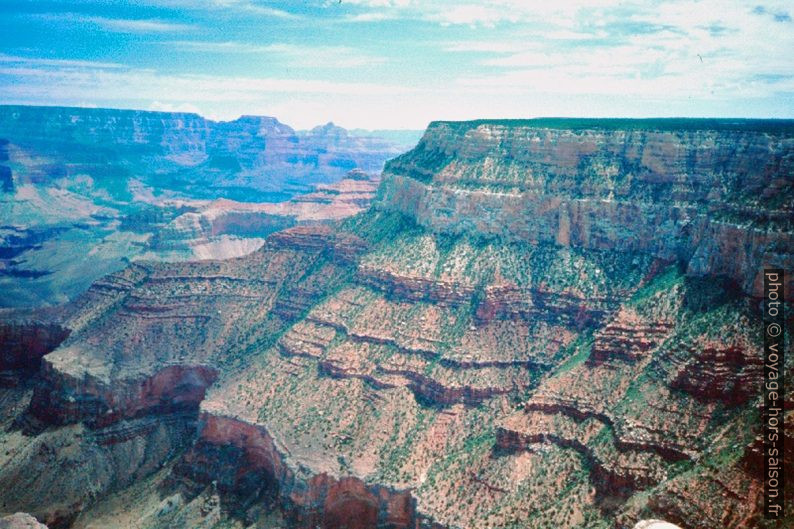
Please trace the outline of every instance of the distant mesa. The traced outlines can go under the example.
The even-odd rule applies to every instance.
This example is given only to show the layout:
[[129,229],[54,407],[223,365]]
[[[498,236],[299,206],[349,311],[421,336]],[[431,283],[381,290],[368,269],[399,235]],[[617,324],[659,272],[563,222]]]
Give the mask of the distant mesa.
[[413,146],[420,133],[397,135],[392,131],[348,131],[331,123],[306,131],[297,131],[273,117],[245,115],[231,121],[211,121],[196,114],[129,110],[0,105],[0,306],[31,307],[61,303],[76,297],[98,278],[121,268],[134,257],[159,260],[212,259],[237,257],[255,250],[270,232],[298,224],[335,221],[363,210],[373,197],[384,162]]

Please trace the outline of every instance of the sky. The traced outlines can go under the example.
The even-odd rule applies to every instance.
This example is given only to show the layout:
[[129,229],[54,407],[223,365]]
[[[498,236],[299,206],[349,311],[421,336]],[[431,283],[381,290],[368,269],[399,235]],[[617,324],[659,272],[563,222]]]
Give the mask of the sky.
[[301,130],[330,121],[349,128],[382,129],[421,129],[434,119],[525,118],[541,116],[624,117],[682,116],[703,117],[794,117],[794,1],[689,0],[685,1],[547,0],[449,0],[143,0],[135,2],[116,0],[0,0],[0,104],[64,105],[196,112],[210,118],[228,120],[244,114],[268,115]]

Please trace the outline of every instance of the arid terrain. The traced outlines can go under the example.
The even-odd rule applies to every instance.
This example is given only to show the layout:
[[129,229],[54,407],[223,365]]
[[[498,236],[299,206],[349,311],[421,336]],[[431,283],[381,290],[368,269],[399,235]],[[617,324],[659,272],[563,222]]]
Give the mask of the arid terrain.
[[420,133],[402,131],[349,132],[330,123],[307,131],[296,131],[272,117],[245,116],[230,122],[215,122],[194,114],[87,108],[0,106],[0,306],[33,308],[64,303],[84,292],[93,281],[125,267],[132,259],[177,260],[238,257],[257,249],[269,233],[286,227],[341,218],[365,209],[373,195],[384,161],[413,146]]
[[[182,116],[179,131],[197,138],[166,157],[181,168],[135,176],[145,188],[156,174],[174,179],[194,203],[152,222],[158,225],[134,261],[93,281],[87,291],[58,306],[3,309],[0,320],[0,514],[27,513],[50,528],[518,529],[523,528],[633,529],[642,520],[662,520],[685,529],[743,529],[776,527],[762,517],[760,389],[763,370],[760,300],[763,268],[794,268],[794,122],[781,120],[605,119],[492,120],[431,123],[416,147],[389,160],[379,174],[375,154],[311,189],[262,188],[261,193],[292,192],[288,201],[238,202],[233,195],[199,198],[209,163],[227,186],[251,185],[245,170],[262,162],[281,176],[292,161],[275,140],[255,155],[232,133],[218,146],[210,131],[240,123],[202,125]],[[6,146],[15,197],[25,188],[17,175],[34,174],[14,140]],[[217,254],[203,248],[230,232],[241,245],[247,228],[257,247]],[[786,386],[785,464],[791,466],[794,432],[791,384]],[[794,524],[793,489],[787,488],[788,527]],[[34,520],[19,514],[9,527],[35,527]],[[168,149],[171,141],[148,139],[142,145]],[[786,355],[785,374],[791,378],[794,355]],[[791,315],[791,273],[784,288]],[[66,171],[67,190],[81,173]],[[240,163],[229,173],[228,152]]]

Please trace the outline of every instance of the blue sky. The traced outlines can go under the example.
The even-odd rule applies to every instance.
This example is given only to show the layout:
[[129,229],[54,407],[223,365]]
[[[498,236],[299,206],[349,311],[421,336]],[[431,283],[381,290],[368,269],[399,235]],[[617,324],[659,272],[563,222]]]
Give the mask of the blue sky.
[[423,128],[430,120],[548,116],[709,116],[794,117],[794,3],[717,0],[646,2],[599,0],[568,1],[492,0],[488,2],[432,0],[291,0],[144,0],[140,2],[67,0],[0,0],[0,103],[47,104],[194,111],[215,119],[232,119],[242,114],[272,115],[299,129],[331,121],[352,128]]

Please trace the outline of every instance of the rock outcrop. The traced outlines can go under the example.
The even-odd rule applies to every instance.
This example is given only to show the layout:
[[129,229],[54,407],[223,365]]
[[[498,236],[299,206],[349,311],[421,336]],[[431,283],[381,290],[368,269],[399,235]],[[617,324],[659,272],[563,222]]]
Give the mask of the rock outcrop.
[[14,513],[16,514],[0,517],[0,529],[47,529],[47,526],[39,523],[34,517],[26,513]]
[[745,291],[760,296],[763,268],[792,268],[792,185],[794,132],[789,122],[637,120],[626,124],[601,120],[568,120],[562,119],[495,122],[432,123],[415,150],[389,162],[384,172],[384,205],[412,216],[432,230],[450,233],[467,232],[509,237],[513,239],[595,249],[618,248],[624,251],[647,253],[666,260],[683,260],[692,275],[724,275],[736,281]]
[[[300,225],[270,234],[258,250],[241,258],[190,263],[137,263],[94,284],[87,293],[46,321],[70,334],[43,359],[37,375],[12,389],[19,400],[6,420],[21,427],[6,466],[0,466],[0,491],[32,463],[44,468],[64,460],[101,461],[119,484],[104,477],[89,491],[34,504],[53,484],[30,478],[24,493],[0,493],[0,503],[63,526],[122,525],[133,515],[141,527],[247,526],[398,528],[611,527],[626,529],[658,519],[687,528],[763,529],[762,482],[757,468],[762,344],[755,276],[760,265],[787,265],[790,259],[792,123],[688,121],[569,121],[434,123],[416,149],[389,163],[373,207],[331,225]],[[743,247],[741,252],[709,250],[718,230]],[[113,465],[138,445],[133,470]]]
[[59,326],[45,323],[23,322],[4,322],[0,327],[0,341],[3,345],[3,350],[0,356],[0,370],[10,370],[25,369],[34,371],[39,369],[41,358],[61,344],[68,337],[70,330]]
[[368,485],[356,477],[337,478],[324,473],[309,476],[293,465],[288,456],[276,444],[268,432],[247,422],[204,412],[198,443],[186,456],[175,472],[197,481],[215,484],[219,490],[238,495],[258,496],[277,493],[277,498],[293,527],[309,529],[320,527],[331,529],[385,527],[397,529],[409,529],[417,526],[414,501],[408,491],[398,491],[377,485]]

